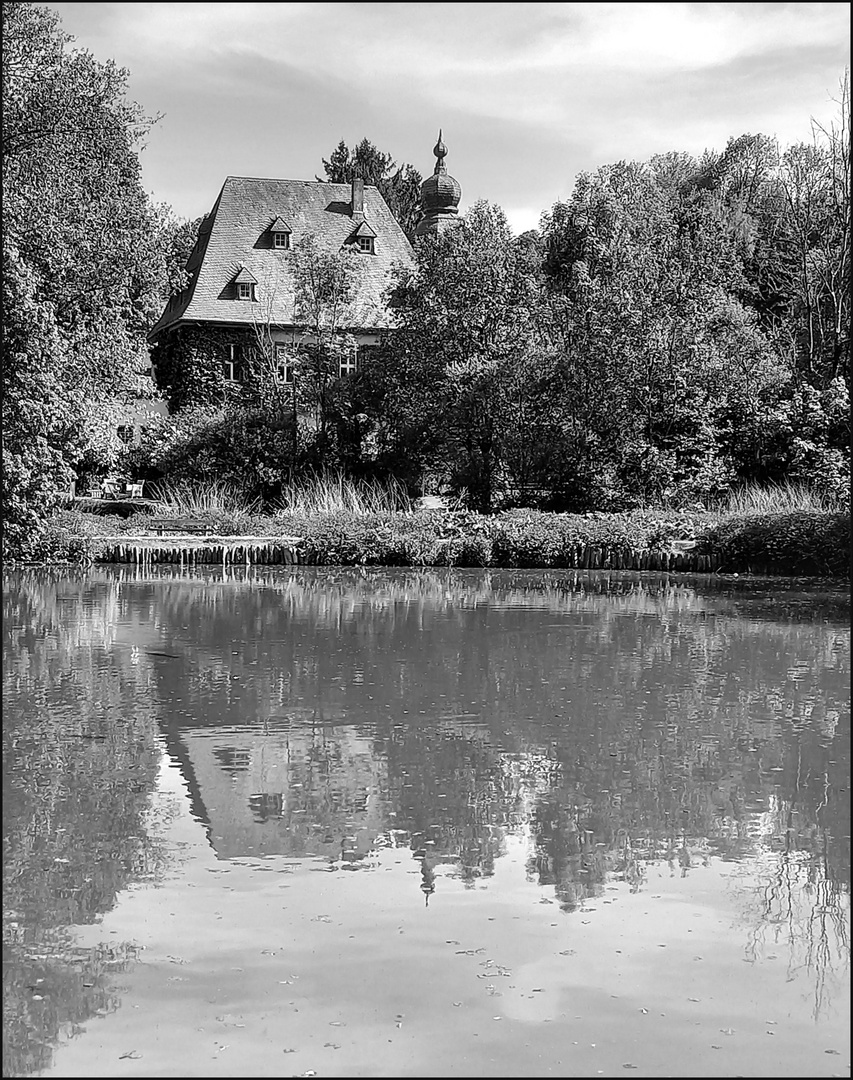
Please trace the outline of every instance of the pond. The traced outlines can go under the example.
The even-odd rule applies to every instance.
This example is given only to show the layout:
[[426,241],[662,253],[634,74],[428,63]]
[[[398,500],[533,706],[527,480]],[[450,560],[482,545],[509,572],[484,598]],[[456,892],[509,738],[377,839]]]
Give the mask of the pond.
[[849,603],[846,591],[817,583],[617,573],[277,569],[198,571],[106,567],[85,572],[38,570],[6,574],[4,597],[4,1076],[108,1077],[389,1076],[841,1076],[849,1068]]

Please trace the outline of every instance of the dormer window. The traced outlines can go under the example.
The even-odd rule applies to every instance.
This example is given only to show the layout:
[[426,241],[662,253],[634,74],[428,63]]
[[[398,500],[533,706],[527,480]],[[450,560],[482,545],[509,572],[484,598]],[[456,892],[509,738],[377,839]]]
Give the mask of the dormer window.
[[269,227],[272,247],[276,250],[289,250],[291,245],[291,235],[292,231],[289,225],[280,215]]
[[236,299],[240,301],[256,301],[257,298],[256,293],[257,279],[245,267],[241,267],[238,273],[234,278],[235,292]]
[[366,221],[361,221],[347,242],[353,246],[353,248],[361,254],[370,255],[375,254],[375,243],[376,233]]

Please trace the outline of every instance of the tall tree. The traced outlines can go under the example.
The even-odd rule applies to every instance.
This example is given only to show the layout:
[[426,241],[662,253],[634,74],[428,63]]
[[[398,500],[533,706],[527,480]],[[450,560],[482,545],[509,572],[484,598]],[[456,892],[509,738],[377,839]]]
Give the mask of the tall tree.
[[[748,438],[748,417],[761,412],[781,379],[768,342],[739,298],[749,289],[743,270],[741,241],[716,193],[690,182],[691,162],[671,157],[648,164],[620,163],[580,177],[570,203],[558,205],[543,218],[555,345],[563,352],[563,392],[594,439],[588,444],[613,472],[616,503],[705,497],[725,487],[732,477],[731,441]],[[724,417],[739,417],[738,435],[726,438]]]
[[[10,363],[50,351],[49,371],[64,415],[76,406],[81,417],[86,402],[131,397],[154,389],[143,373],[148,367],[145,332],[157,313],[164,271],[157,214],[141,185],[137,149],[151,122],[126,96],[127,73],[110,62],[100,63],[88,52],[72,48],[56,14],[30,3],[3,3],[3,130],[4,263],[16,268],[20,298],[32,297],[42,313],[29,334],[24,320],[15,322],[16,345]],[[83,444],[69,441],[55,470],[57,483],[44,486],[45,493],[62,486],[66,467],[78,460]],[[5,473],[6,497],[31,501],[40,497],[19,488],[12,472]],[[10,413],[16,408],[16,394],[26,392],[12,371],[5,406]],[[26,447],[14,447],[7,438],[6,450],[27,455]],[[51,416],[45,416],[46,431],[55,429]],[[45,494],[44,509],[48,509],[52,499]]]
[[423,466],[435,468],[456,486],[467,488],[473,505],[488,510],[503,483],[509,445],[518,438],[535,380],[524,377],[534,344],[535,287],[524,249],[515,244],[501,208],[482,202],[474,205],[457,227],[437,237],[423,238],[416,248],[414,269],[401,272],[395,297],[395,332],[374,377],[381,386],[389,454],[409,456]]
[[317,464],[325,466],[333,449],[333,430],[338,430],[347,402],[347,390],[340,380],[341,360],[348,355],[355,358],[355,342],[348,330],[359,322],[355,309],[358,279],[364,268],[364,261],[351,251],[324,251],[315,236],[308,234],[294,246],[293,269],[296,317],[304,332],[295,376],[300,404],[310,410],[316,419],[315,458]]
[[359,177],[378,188],[394,216],[411,241],[417,223],[422,175],[411,164],[397,165],[392,156],[381,151],[365,137],[351,151],[342,139],[328,159],[322,159],[326,180],[333,183],[350,183],[353,178]]

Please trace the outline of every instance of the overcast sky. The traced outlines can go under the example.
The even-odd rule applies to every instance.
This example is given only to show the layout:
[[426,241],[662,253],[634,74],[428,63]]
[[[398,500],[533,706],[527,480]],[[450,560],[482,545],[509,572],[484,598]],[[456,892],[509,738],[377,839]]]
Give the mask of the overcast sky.
[[130,71],[130,93],[151,114],[163,113],[142,155],[144,186],[184,218],[208,212],[226,175],[312,179],[341,137],[351,146],[365,135],[381,149],[429,174],[438,127],[444,128],[448,169],[463,185],[463,206],[483,197],[502,206],[516,231],[535,226],[542,211],[571,194],[576,174],[621,159],[646,159],[657,151],[723,149],[730,137],[749,132],[776,136],[783,145],[808,138],[810,117],[825,121],[834,114],[839,78],[849,64],[850,10],[847,3],[271,3],[52,3],[68,33],[102,60],[112,58]]

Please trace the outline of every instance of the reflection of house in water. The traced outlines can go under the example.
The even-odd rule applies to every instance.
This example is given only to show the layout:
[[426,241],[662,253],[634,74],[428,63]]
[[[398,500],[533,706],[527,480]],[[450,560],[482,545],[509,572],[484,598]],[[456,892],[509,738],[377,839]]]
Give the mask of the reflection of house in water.
[[220,858],[322,855],[354,866],[371,851],[387,817],[382,798],[384,766],[372,751],[371,742],[344,725],[335,727],[303,725],[291,730],[194,729],[181,731],[179,738],[185,750],[185,766],[193,775],[197,813],[205,819],[212,845]]

